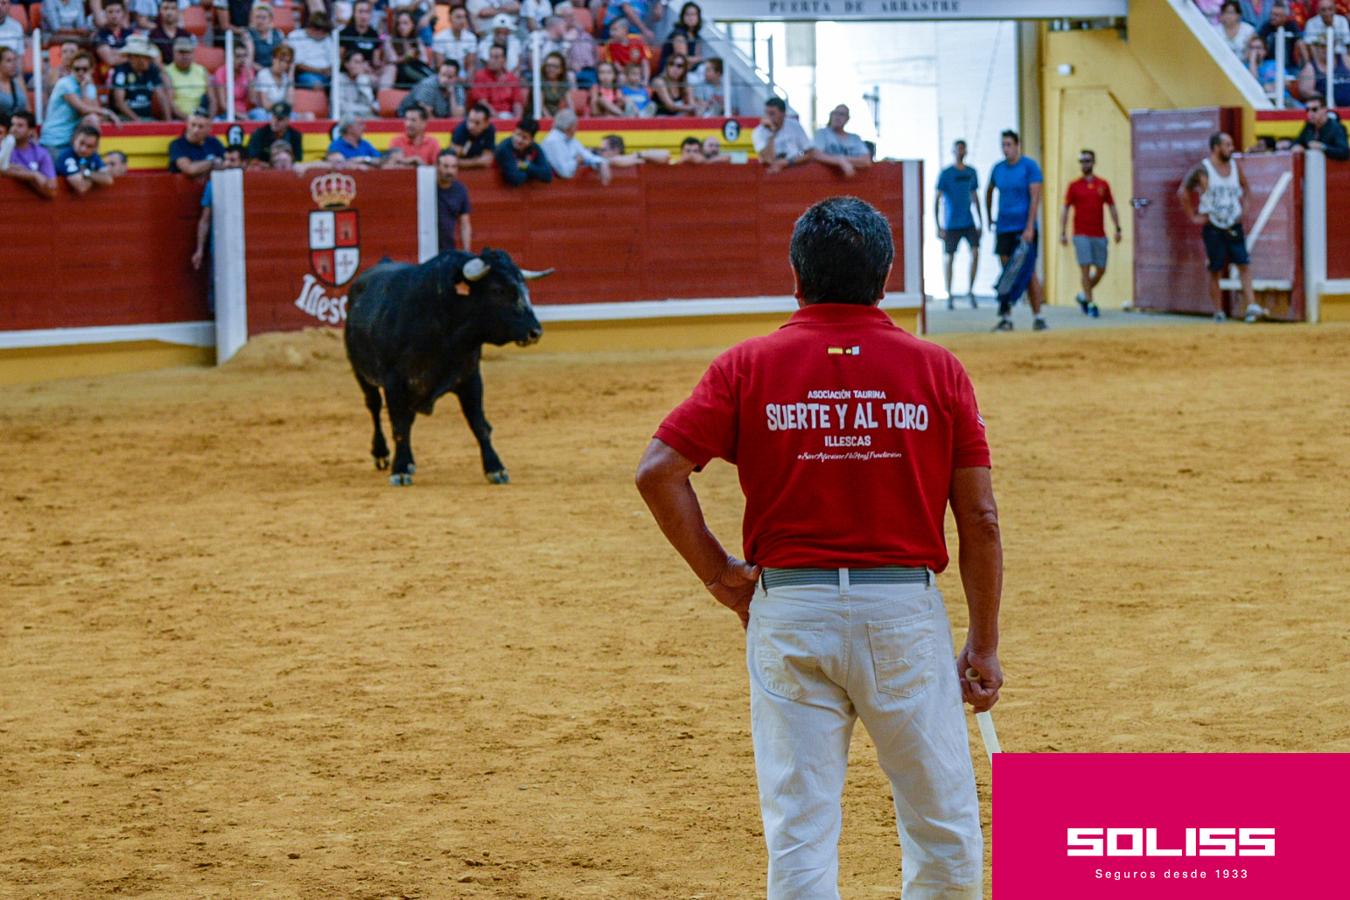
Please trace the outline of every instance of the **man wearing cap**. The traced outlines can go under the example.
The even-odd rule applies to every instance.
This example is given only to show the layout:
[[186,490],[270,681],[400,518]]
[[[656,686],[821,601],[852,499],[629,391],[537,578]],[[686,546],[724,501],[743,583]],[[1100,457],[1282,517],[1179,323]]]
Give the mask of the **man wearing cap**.
[[493,19],[500,14],[515,15],[519,13],[521,8],[520,3],[515,0],[467,0],[466,7],[468,14],[470,27],[480,36],[491,34]]
[[291,105],[279,101],[270,107],[270,121],[254,131],[247,144],[246,156],[251,163],[256,162],[266,164],[270,158],[270,149],[275,141],[284,140],[290,145],[294,161],[303,160],[302,141],[301,135],[291,124],[290,118],[292,113]]
[[158,51],[144,36],[132,35],[122,49],[122,55],[128,60],[114,70],[112,81],[112,104],[115,111],[130,121],[145,121],[168,117],[173,102],[165,85],[158,64]]
[[552,129],[539,145],[555,175],[569,180],[575,176],[580,166],[586,166],[596,171],[602,185],[608,185],[612,179],[611,167],[606,159],[583,145],[575,137],[578,126],[578,117],[572,109],[563,109],[555,116]]
[[185,120],[199,110],[210,119],[214,119],[217,111],[215,93],[208,89],[210,76],[206,69],[194,60],[196,41],[190,34],[176,38],[173,45],[174,53],[172,64],[164,69],[164,78],[171,92],[172,102],[172,119]]
[[294,30],[286,38],[295,55],[295,82],[297,87],[302,89],[317,88],[326,89],[329,84],[335,60],[335,50],[330,38],[331,26],[328,15],[321,11],[310,14],[305,27]]
[[[1002,554],[985,427],[968,374],[952,352],[904,332],[878,307],[895,257],[891,226],[874,208],[852,196],[817,202],[797,220],[789,248],[799,310],[775,333],[745,341],[718,357],[687,399],[660,424],[638,467],[635,483],[662,531],[713,597],[736,613],[746,632],[751,732],[768,860],[768,900],[837,899],[841,804],[853,727],[861,717],[891,786],[903,860],[901,896],[915,900],[977,900],[982,897],[983,837],[962,699],[979,711],[993,707],[1003,680],[997,653]],[[706,523],[689,477],[716,457],[737,466],[744,497],[743,561],[728,554]],[[951,624],[933,577],[949,564],[943,521],[950,503],[959,537],[959,567],[970,616],[965,646],[953,664]]]
[[519,66],[521,49],[520,39],[515,35],[516,21],[511,15],[499,14],[492,21],[492,30],[478,41],[477,56],[481,65],[487,63],[491,47],[495,45],[503,46],[506,52],[505,67],[509,72],[515,72]]

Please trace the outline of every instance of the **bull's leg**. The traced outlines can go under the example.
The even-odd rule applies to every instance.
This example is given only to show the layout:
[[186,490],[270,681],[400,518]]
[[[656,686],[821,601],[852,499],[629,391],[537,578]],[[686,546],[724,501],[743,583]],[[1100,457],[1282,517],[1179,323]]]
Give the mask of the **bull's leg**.
[[366,405],[371,414],[374,428],[371,453],[377,470],[384,470],[390,467],[389,451],[381,424],[381,415],[382,401],[378,386],[368,383],[358,375],[357,380],[364,394]]
[[486,419],[483,409],[483,386],[480,372],[475,371],[472,375],[465,379],[456,389],[463,413],[474,435],[479,443],[484,471],[488,480],[495,484],[504,484],[510,482],[506,469],[497,455],[491,443],[492,428]]
[[414,468],[411,447],[411,429],[416,415],[406,387],[400,385],[386,389],[386,393],[395,445],[392,473],[390,479],[391,485],[398,486],[411,485]]

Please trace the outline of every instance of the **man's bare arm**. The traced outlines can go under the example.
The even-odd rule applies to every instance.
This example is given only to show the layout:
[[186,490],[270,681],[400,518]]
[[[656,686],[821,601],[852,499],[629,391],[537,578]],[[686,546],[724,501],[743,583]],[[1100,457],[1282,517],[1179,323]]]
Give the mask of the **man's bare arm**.
[[748,622],[749,606],[760,569],[729,555],[707,526],[696,494],[689,480],[695,465],[679,452],[657,439],[652,439],[638,466],[635,481],[640,493],[667,539],[716,599],[736,612],[744,625]]
[[[1003,567],[1000,529],[990,470],[983,467],[966,467],[954,471],[950,494],[950,501],[958,532],[960,573],[969,611],[969,626],[966,643],[956,664],[964,698],[977,711],[987,710],[996,703],[1003,678],[997,654],[999,639],[998,615],[1001,599]],[[964,673],[972,667],[979,673],[979,682],[968,681]]]

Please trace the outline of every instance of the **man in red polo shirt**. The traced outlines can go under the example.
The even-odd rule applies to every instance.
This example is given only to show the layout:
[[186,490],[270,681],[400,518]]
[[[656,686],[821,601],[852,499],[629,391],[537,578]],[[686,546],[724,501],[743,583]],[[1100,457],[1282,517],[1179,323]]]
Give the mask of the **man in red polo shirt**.
[[494,44],[489,50],[486,64],[474,73],[468,99],[469,107],[481,103],[492,109],[494,117],[499,117],[519,119],[523,113],[525,94],[519,78],[506,69],[506,51],[504,47]]
[[[836,197],[813,205],[796,223],[790,249],[800,310],[777,332],[741,343],[716,359],[690,396],[663,421],[638,467],[637,485],[663,532],[716,599],[736,612],[746,627],[753,741],[769,864],[769,898],[836,898],[842,793],[852,727],[860,715],[891,781],[903,858],[905,898],[981,898],[983,837],[961,698],[981,712],[995,704],[1003,680],[997,654],[1002,557],[985,430],[968,376],[951,352],[903,332],[877,307],[895,255],[889,223],[874,209],[855,197]],[[706,525],[689,477],[716,456],[737,465],[746,500],[743,527],[744,562],[729,555]],[[950,625],[933,579],[949,563],[942,522],[949,501],[959,530],[961,574],[971,617],[966,644],[953,666]],[[957,677],[972,668],[979,680]]]
[[1103,208],[1109,208],[1115,229],[1114,234],[1116,244],[1122,240],[1122,233],[1116,208],[1109,183],[1094,175],[1095,151],[1085,149],[1081,151],[1079,160],[1082,177],[1068,185],[1060,219],[1060,242],[1066,247],[1069,242],[1068,219],[1070,209],[1074,211],[1073,243],[1081,274],[1082,292],[1077,295],[1076,299],[1083,313],[1095,317],[1099,316],[1099,309],[1094,301],[1093,290],[1105,275],[1108,255],[1108,243],[1104,227]]

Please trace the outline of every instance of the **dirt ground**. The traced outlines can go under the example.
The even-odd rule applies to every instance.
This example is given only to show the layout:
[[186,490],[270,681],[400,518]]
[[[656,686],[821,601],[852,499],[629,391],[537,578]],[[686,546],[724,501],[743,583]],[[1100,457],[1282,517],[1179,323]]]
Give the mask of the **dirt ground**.
[[[514,483],[490,487],[453,398],[416,427],[417,485],[396,490],[370,465],[368,418],[333,334],[310,333],[259,340],[229,366],[7,388],[0,391],[0,804],[0,896],[303,897],[741,898],[761,894],[765,857],[754,787],[741,627],[711,601],[659,536],[631,484],[633,465],[658,419],[690,389],[712,352],[568,357],[538,350],[494,352],[485,367],[487,410]],[[1345,624],[1350,328],[1226,327],[944,337],[971,369],[993,445],[1007,561],[1002,654],[1009,680],[995,717],[1008,751],[1349,751],[1342,692],[1350,677],[1350,637]],[[841,871],[845,898],[897,897],[901,878],[889,792],[861,727],[848,780]],[[740,505],[734,470],[718,462],[695,481],[717,532],[738,547]],[[941,576],[960,644],[966,615],[956,573]],[[989,768],[972,733],[987,823]]]

